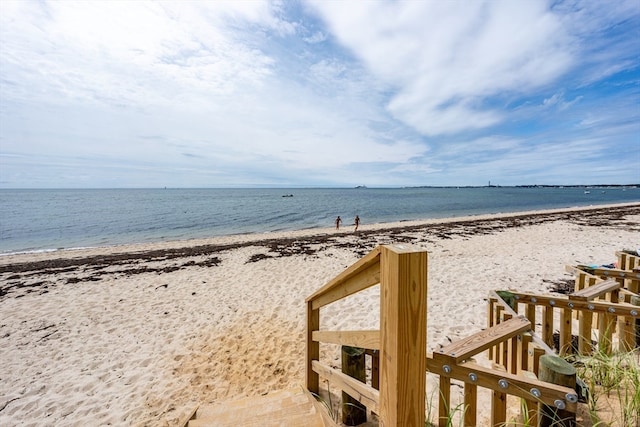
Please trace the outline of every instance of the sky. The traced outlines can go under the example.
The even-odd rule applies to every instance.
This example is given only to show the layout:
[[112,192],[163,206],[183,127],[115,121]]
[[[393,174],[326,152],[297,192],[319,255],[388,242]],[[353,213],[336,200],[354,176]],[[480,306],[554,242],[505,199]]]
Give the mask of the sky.
[[308,187],[368,187],[488,185],[621,184],[640,183],[640,1],[433,0],[419,1],[20,1],[0,1],[0,188]]

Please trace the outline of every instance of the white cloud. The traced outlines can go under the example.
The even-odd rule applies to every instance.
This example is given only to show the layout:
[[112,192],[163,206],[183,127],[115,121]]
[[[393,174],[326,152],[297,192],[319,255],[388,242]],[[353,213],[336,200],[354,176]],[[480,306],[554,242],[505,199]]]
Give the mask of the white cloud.
[[[165,2],[28,2],[4,0],[0,7],[0,167],[4,186],[20,186],[24,182],[63,182],[63,177],[82,177],[84,186],[152,185],[166,174],[188,186],[275,184],[332,185],[348,184],[389,185],[468,183],[488,168],[500,168],[512,180],[546,173],[535,165],[571,138],[583,141],[584,152],[614,151],[638,134],[637,81],[611,79],[602,91],[592,89],[605,79],[638,69],[639,41],[628,33],[640,16],[637,2],[617,2],[615,7],[573,2],[451,1],[287,2],[265,1]],[[556,166],[573,164],[574,159],[566,155]]]
[[348,13],[344,13],[344,5],[334,2],[313,2],[338,38],[366,63],[371,71],[397,90],[388,103],[389,111],[396,117],[426,135],[436,135],[488,127],[504,120],[504,115],[495,108],[483,105],[482,100],[488,96],[504,96],[510,92],[523,93],[547,84],[568,70],[573,61],[569,38],[557,17],[549,11],[542,2],[520,2],[498,1],[476,2],[364,2],[350,5]]

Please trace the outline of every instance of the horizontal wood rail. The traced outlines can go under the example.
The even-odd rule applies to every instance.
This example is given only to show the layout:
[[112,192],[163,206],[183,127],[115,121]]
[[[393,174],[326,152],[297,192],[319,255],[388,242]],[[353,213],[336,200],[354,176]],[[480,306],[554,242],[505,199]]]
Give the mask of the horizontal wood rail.
[[619,290],[623,285],[618,281],[612,279],[600,282],[594,285],[577,291],[573,293],[568,295],[569,300],[593,301],[595,298],[599,298],[605,296],[609,293]]
[[499,343],[531,329],[531,323],[523,316],[518,316],[487,329],[478,333],[454,342],[434,353],[434,357],[442,357],[446,356],[459,363],[472,357],[494,346]]
[[[461,422],[466,426],[473,426],[477,424],[477,392],[478,387],[490,390],[492,394],[491,403],[491,425],[504,425],[507,421],[507,396],[511,395],[524,399],[528,406],[527,414],[533,425],[537,425],[538,405],[546,405],[575,413],[578,397],[574,389],[541,381],[537,377],[540,358],[545,354],[555,355],[552,349],[532,331],[532,325],[528,318],[517,314],[513,307],[517,307],[516,300],[511,292],[491,292],[489,296],[489,328],[456,342],[447,345],[427,358],[427,367],[430,372],[439,376],[439,426],[445,427],[450,425],[449,413],[451,406],[451,380],[464,382],[464,418]],[[490,358],[495,362],[493,367],[481,366],[471,357],[485,350],[489,350]]]
[[[489,315],[489,323],[494,325],[518,315],[518,311],[524,311],[531,324],[537,326],[533,337],[539,337],[544,345],[551,348],[555,347],[554,331],[558,329],[558,353],[563,354],[577,352],[584,355],[591,353],[593,349],[592,341],[596,336],[598,348],[608,355],[613,351],[616,341],[621,351],[627,351],[636,347],[635,334],[636,320],[640,319],[640,307],[621,301],[618,294],[621,284],[615,280],[604,280],[566,296],[550,296],[513,292],[508,293],[513,309],[495,293],[490,294]],[[495,360],[500,349],[490,349],[489,356]],[[573,323],[574,314],[579,324]],[[577,340],[577,350],[575,346],[574,336]]]
[[317,309],[380,283],[380,257],[381,247],[379,246],[351,266],[320,289],[306,299],[307,303],[311,302],[311,309]]
[[570,299],[570,297],[549,296],[525,293],[514,293],[518,303],[523,304],[530,304],[544,307],[561,308],[569,308],[575,310],[587,310],[594,313],[613,314],[635,317],[638,317],[638,307],[625,303],[615,303],[604,301],[590,301],[578,299]]
[[380,330],[364,330],[362,331],[313,331],[312,336],[314,341],[341,345],[368,349],[373,350],[380,350]]
[[[575,395],[575,390],[541,381],[531,377],[503,372],[485,367],[473,362],[468,362],[457,364],[449,364],[447,358],[434,353],[432,357],[427,357],[427,366],[429,371],[443,377],[454,379],[462,382],[502,392],[528,400],[533,400],[550,405],[554,405],[556,400],[564,402],[568,410],[575,412],[577,408],[577,395],[567,401],[567,396]],[[536,391],[532,394],[532,389],[538,390]],[[506,383],[501,381],[505,379]]]
[[[635,327],[640,307],[626,302],[624,296],[637,297],[638,272],[629,271],[629,266],[638,267],[640,258],[625,253],[621,269],[588,268],[567,266],[567,270],[576,276],[576,291],[567,296],[540,295],[520,292],[497,291],[489,294],[487,329],[447,345],[430,355],[426,355],[427,275],[427,255],[425,250],[405,245],[391,245],[378,247],[330,281],[307,299],[307,389],[318,394],[320,376],[378,415],[382,426],[425,425],[425,373],[439,376],[438,426],[447,426],[451,421],[451,380],[464,382],[464,426],[475,426],[477,419],[477,387],[492,391],[491,425],[503,425],[507,420],[507,395],[517,396],[526,402],[534,426],[539,413],[532,409],[545,405],[573,413],[577,410],[578,395],[573,388],[538,380],[541,357],[554,354],[554,331],[558,329],[559,353],[572,352],[573,330],[577,329],[579,352],[585,355],[592,350],[592,337],[597,331],[598,345],[608,353],[616,336],[622,348],[635,345]],[[320,330],[320,308],[378,284],[380,288],[380,330],[337,331]],[[353,347],[367,350],[363,353],[371,358],[371,386],[319,361],[321,343]],[[473,357],[487,350],[493,367],[480,366]],[[578,323],[577,328],[573,324],[574,314]]]
[[636,280],[640,280],[640,272],[637,272],[613,268],[593,267],[583,265],[579,265],[572,268],[589,273],[593,275],[605,278],[622,279]]
[[[603,280],[615,280],[621,285],[620,291],[623,295],[623,301],[630,302],[631,296],[640,294],[640,271],[637,270],[640,261],[640,257],[628,255],[627,253],[617,252],[620,261],[618,263],[620,268],[615,269],[611,268],[584,266],[586,265],[570,266],[565,266],[565,270],[575,276],[575,293],[582,291],[599,283]],[[628,257],[632,258],[633,263],[626,258]],[[634,271],[631,270],[632,265],[636,267]],[[626,255],[621,260],[620,254]],[[613,300],[618,301],[615,297]]]
[[[348,268],[306,299],[307,315],[306,386],[312,392],[319,393],[319,377],[326,378],[332,385],[340,388],[352,398],[378,414],[382,425],[392,426],[409,425],[422,426],[425,422],[425,399],[427,292],[427,254],[424,249],[406,245],[386,245],[378,247]],[[380,330],[356,331],[320,331],[320,308],[373,286],[380,284]],[[321,343],[327,343],[373,350],[365,353],[372,355],[372,384],[368,385],[319,361]]]
[[312,365],[315,372],[329,380],[334,385],[340,388],[352,397],[376,413],[380,413],[380,395],[378,390],[347,375],[327,365],[317,361],[313,361]]

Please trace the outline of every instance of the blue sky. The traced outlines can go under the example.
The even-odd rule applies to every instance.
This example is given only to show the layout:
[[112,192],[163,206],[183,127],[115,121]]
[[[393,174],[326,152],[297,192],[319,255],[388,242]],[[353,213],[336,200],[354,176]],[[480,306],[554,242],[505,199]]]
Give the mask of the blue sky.
[[283,1],[197,1],[169,2],[125,1],[4,1],[0,2],[0,188],[187,187],[237,187],[469,185],[581,184],[640,183],[640,0],[595,1]]

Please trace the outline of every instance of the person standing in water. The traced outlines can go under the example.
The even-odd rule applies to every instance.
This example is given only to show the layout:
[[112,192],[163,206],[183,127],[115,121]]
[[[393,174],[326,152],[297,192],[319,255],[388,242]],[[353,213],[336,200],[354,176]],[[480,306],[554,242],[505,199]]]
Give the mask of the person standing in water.
[[340,224],[342,221],[340,217],[341,216],[337,216],[337,218],[335,220],[336,230],[338,230],[340,226]]
[[354,231],[357,231],[359,226],[360,220],[359,216],[357,214],[354,220],[355,224],[355,228]]

